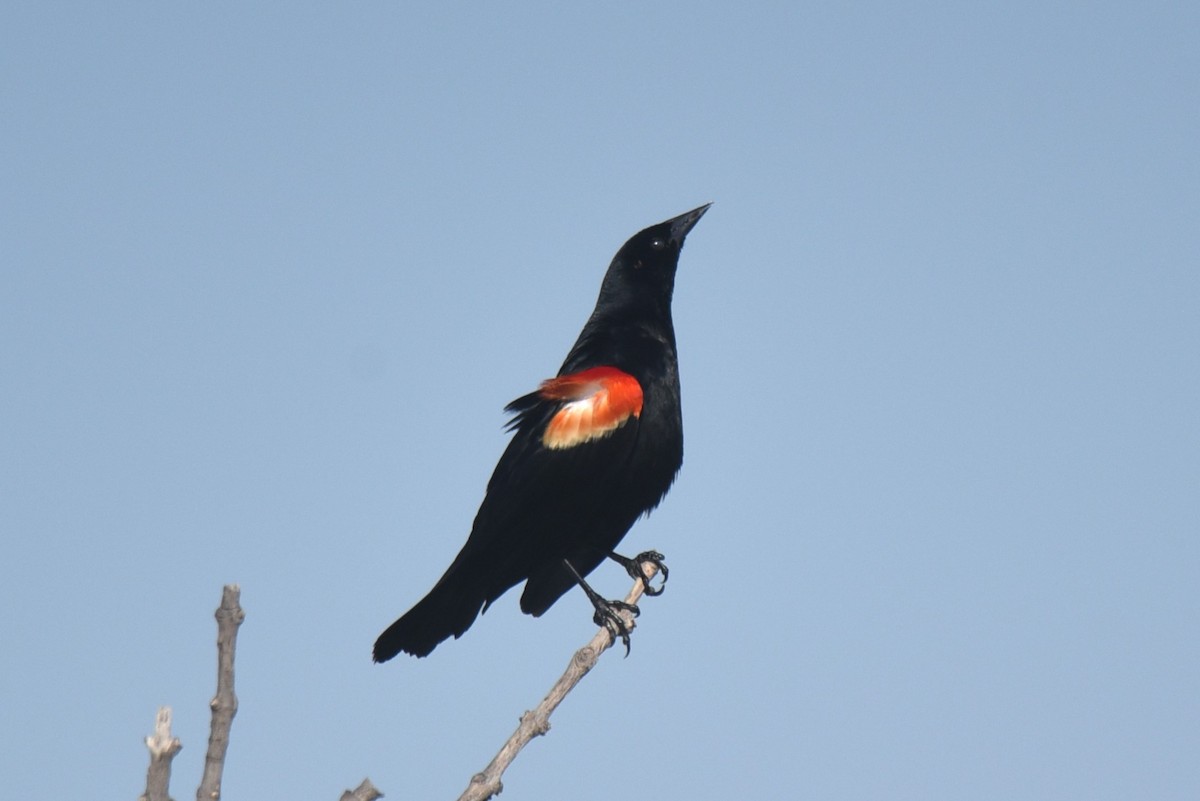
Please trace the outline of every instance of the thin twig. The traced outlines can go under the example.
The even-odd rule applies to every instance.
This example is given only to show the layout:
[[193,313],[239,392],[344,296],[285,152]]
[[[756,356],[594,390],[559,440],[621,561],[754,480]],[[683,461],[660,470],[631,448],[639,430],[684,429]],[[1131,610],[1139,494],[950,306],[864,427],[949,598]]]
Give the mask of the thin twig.
[[246,615],[240,605],[240,588],[236,585],[226,585],[223,590],[222,601],[215,614],[218,624],[218,662],[217,693],[210,703],[212,714],[211,728],[202,781],[197,791],[197,801],[219,801],[221,794],[221,783],[232,723],[238,704],[234,689],[234,661],[237,632]]
[[[502,792],[501,776],[524,746],[537,736],[544,735],[550,728],[549,717],[566,696],[595,665],[600,655],[614,644],[614,637],[606,627],[601,627],[589,643],[574,654],[566,670],[539,705],[521,716],[519,726],[495,757],[483,771],[473,776],[467,789],[460,797],[458,801],[487,801]],[[635,605],[645,591],[646,582],[637,580],[624,602]],[[641,566],[648,582],[658,573],[657,566],[645,561]],[[629,611],[618,611],[629,631],[637,624]]]
[[361,784],[352,791],[348,790],[344,792],[339,801],[375,801],[385,795],[377,789],[368,778],[365,778]]
[[180,740],[171,735],[171,723],[172,713],[170,707],[160,707],[157,712],[154,734],[146,738],[145,742],[150,753],[150,763],[147,773],[146,791],[139,801],[171,801],[169,794],[169,785],[172,759],[182,748]]

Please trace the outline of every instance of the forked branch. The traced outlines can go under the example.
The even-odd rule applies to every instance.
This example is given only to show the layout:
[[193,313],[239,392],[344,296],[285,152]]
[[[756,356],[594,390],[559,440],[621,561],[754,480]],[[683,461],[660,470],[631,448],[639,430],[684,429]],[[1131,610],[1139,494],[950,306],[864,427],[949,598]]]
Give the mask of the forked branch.
[[140,801],[171,801],[169,794],[169,785],[172,759],[181,749],[181,741],[171,735],[171,725],[172,713],[170,707],[159,707],[157,714],[154,734],[145,740],[150,756],[150,763],[147,773],[146,790]]
[[[240,605],[240,588],[236,585],[226,585],[223,589],[222,600],[215,614],[218,625],[218,670],[217,693],[210,703],[212,714],[209,742],[202,781],[197,791],[197,801],[219,801],[225,760],[228,748],[232,723],[238,704],[234,688],[234,663],[238,630],[246,615]],[[181,748],[180,740],[171,736],[171,708],[162,706],[158,711],[154,735],[145,739],[151,756],[145,793],[139,801],[170,801],[169,786],[172,759]],[[375,801],[383,795],[367,778],[356,789],[343,794],[341,801]]]

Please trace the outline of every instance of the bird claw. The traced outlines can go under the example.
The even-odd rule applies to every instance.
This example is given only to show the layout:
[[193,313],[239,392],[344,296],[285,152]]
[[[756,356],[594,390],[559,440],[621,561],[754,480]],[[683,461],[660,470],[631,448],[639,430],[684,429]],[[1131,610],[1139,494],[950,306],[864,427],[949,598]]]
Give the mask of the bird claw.
[[[634,604],[618,600],[606,600],[592,589],[569,561],[564,558],[563,563],[583,590],[595,609],[593,622],[608,632],[613,644],[619,638],[624,645],[627,657],[631,650],[630,632],[632,627],[618,613],[627,612],[633,619],[640,615],[640,609]],[[662,554],[652,549],[640,553],[632,559],[610,551],[608,556],[624,567],[631,577],[641,581],[644,594],[648,596],[660,596],[669,573]],[[648,576],[642,566],[646,563],[651,564],[662,577],[662,583],[656,588],[650,584],[652,576]]]
[[[632,578],[642,580],[644,592],[647,596],[656,597],[663,593],[665,584],[668,579],[669,571],[664,562],[664,555],[654,550],[650,550],[640,553],[632,559],[610,552],[610,557],[622,565]],[[652,586],[642,567],[642,563],[648,563],[654,566],[662,578],[662,582],[657,588]]]
[[[664,555],[654,550],[639,553],[634,559],[637,566],[637,577],[642,578],[645,594],[652,597],[662,594],[669,576],[669,571],[664,561]],[[656,588],[651,586],[641,567],[642,563],[648,563],[654,566],[662,578],[661,584]]]
[[605,600],[593,601],[595,607],[594,622],[608,631],[614,643],[619,637],[626,649],[626,658],[629,654],[631,649],[630,628],[618,612],[629,612],[635,618],[640,615],[640,610],[636,605],[617,600]]

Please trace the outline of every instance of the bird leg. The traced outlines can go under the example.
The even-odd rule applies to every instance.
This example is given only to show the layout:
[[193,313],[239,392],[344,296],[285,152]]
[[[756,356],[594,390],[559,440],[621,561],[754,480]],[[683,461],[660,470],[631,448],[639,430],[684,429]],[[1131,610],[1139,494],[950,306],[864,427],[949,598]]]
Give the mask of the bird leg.
[[[651,550],[640,553],[632,559],[610,551],[607,556],[622,566],[632,578],[642,580],[645,594],[651,597],[661,595],[670,572],[663,561],[665,557],[659,552]],[[649,580],[642,569],[642,563],[651,563],[662,576],[662,584],[657,588],[652,587]]]
[[629,655],[631,645],[628,627],[617,612],[626,611],[636,617],[641,613],[636,605],[617,600],[607,600],[594,591],[568,560],[564,559],[563,563],[583,590],[595,609],[593,621],[607,630],[614,641],[619,637],[626,648],[626,656]]

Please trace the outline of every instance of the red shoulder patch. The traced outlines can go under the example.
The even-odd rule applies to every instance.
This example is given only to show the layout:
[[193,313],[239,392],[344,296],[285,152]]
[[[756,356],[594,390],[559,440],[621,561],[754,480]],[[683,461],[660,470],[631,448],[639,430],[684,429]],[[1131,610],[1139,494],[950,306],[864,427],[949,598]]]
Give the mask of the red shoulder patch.
[[597,367],[547,380],[540,385],[539,393],[543,399],[566,401],[565,405],[549,420],[541,440],[545,446],[552,449],[564,449],[607,435],[630,418],[640,416],[643,403],[643,393],[639,382],[631,375],[613,367]]

